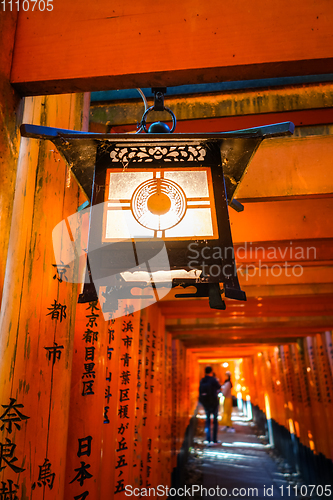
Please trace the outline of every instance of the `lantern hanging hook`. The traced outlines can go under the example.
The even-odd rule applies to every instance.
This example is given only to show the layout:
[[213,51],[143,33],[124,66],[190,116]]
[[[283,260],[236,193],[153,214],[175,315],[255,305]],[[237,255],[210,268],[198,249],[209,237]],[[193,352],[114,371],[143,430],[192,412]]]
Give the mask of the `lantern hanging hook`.
[[[147,133],[170,133],[174,132],[176,125],[176,118],[173,112],[170,108],[164,106],[164,95],[167,91],[166,87],[159,87],[155,88],[151,88],[154,95],[154,105],[145,110],[140,123],[140,129],[142,129]],[[151,125],[147,131],[146,120],[148,113],[153,110],[156,111],[166,111],[171,114],[173,124],[171,129],[169,129],[168,125],[162,122],[156,122]]]

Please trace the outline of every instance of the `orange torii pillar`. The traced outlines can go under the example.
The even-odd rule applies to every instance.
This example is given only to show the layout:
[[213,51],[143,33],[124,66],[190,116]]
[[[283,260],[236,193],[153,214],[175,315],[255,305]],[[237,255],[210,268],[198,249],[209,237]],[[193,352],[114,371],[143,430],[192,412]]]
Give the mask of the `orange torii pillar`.
[[307,377],[310,391],[311,409],[314,425],[314,430],[313,434],[315,449],[316,453],[321,453],[328,457],[330,456],[330,450],[329,443],[327,439],[328,429],[327,422],[325,417],[319,378],[319,373],[320,368],[316,362],[315,343],[315,337],[306,337],[304,340],[304,350],[307,368]]
[[0,44],[1,48],[0,55],[0,144],[0,212],[2,215],[0,218],[0,301],[5,277],[6,262],[11,226],[11,222],[15,191],[16,174],[18,161],[20,142],[19,128],[18,127],[23,109],[23,100],[14,90],[10,83],[10,76],[16,24],[18,12],[15,8],[10,12],[7,8],[7,12],[0,17]]
[[332,421],[333,403],[333,380],[330,373],[329,346],[327,342],[328,337],[323,334],[318,334],[314,337],[315,343],[314,342],[316,363],[318,367],[318,378],[322,403],[322,420],[325,420],[327,431],[326,438],[329,449],[329,453],[325,456],[333,461],[333,425]]
[[[1,361],[0,365],[1,443],[2,456],[1,485],[3,495],[15,493],[21,500],[33,497],[37,500],[46,497],[50,499],[63,499],[65,462],[67,443],[67,427],[69,406],[76,286],[66,281],[66,268],[60,268],[55,261],[52,242],[52,230],[63,218],[75,213],[82,200],[77,184],[70,177],[69,170],[49,142],[22,139],[18,164],[16,185],[0,322]],[[30,98],[25,100],[24,122],[81,130],[83,99],[82,95],[67,95],[59,97]]]
[[[171,359],[164,356],[167,338],[164,328],[164,321],[157,304],[134,312],[130,301],[122,300],[114,318],[104,321],[100,303],[78,304],[73,360],[72,390],[69,419],[69,435],[67,455],[66,487],[65,498],[85,498],[89,496],[97,499],[107,497],[124,498],[136,488],[157,487],[160,483],[170,487],[171,472],[170,463],[171,448],[170,438],[171,420],[165,420],[163,404],[169,392],[169,375],[171,371]],[[166,414],[171,413],[166,406]]]
[[290,359],[293,376],[293,380],[295,399],[295,415],[294,428],[296,436],[300,439],[300,442],[309,447],[309,442],[308,437],[314,432],[312,414],[310,404],[310,398],[307,380],[307,374],[304,360],[303,343],[301,338],[298,343],[290,345]]

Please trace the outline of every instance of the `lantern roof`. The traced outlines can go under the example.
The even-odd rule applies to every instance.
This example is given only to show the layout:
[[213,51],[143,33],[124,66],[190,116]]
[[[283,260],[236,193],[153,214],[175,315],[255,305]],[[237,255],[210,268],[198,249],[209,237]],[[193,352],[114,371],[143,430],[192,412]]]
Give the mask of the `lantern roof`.
[[209,143],[214,143],[219,145],[221,153],[221,162],[225,179],[228,202],[230,205],[235,195],[238,187],[245,174],[251,159],[263,139],[289,135],[293,135],[294,125],[291,121],[246,129],[216,133],[194,133],[186,134],[182,133],[162,134],[108,134],[84,132],[26,124],[21,125],[21,133],[22,137],[49,140],[53,142],[70,167],[72,172],[89,200],[91,199],[94,168],[97,146],[113,144],[120,147],[141,146],[185,145],[209,147]]

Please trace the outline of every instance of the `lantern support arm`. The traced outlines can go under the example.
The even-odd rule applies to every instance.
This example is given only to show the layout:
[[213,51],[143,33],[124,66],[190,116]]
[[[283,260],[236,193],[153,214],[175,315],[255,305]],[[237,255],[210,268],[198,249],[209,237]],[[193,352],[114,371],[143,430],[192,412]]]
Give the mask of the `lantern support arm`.
[[228,205],[232,208],[237,212],[241,212],[244,211],[244,205],[238,201],[234,199],[232,199],[231,202],[228,202]]

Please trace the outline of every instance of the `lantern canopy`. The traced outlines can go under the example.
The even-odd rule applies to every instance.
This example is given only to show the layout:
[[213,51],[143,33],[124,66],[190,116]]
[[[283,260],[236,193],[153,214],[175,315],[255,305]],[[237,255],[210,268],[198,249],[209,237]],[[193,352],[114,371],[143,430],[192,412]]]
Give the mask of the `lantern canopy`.
[[[234,198],[251,158],[264,138],[292,134],[294,124],[287,122],[278,124],[231,132],[206,134],[94,134],[27,125],[21,127],[22,136],[48,139],[53,142],[64,157],[91,204],[87,258],[87,279],[79,301],[96,300],[101,288],[106,299],[103,309],[112,308],[119,298],[133,297],[132,290],[135,286],[143,289],[153,282],[156,289],[168,286],[180,287],[179,297],[209,297],[211,307],[225,309],[221,294],[233,299],[247,300],[238,282],[227,205],[239,210],[243,208]],[[181,293],[181,288],[195,286],[195,293]],[[151,262],[159,263],[152,267]]]

